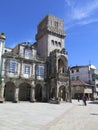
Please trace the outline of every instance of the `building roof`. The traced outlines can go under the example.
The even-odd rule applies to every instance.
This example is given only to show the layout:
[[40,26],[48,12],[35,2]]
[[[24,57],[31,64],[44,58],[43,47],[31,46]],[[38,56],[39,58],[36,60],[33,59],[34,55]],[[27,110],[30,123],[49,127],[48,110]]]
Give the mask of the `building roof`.
[[76,69],[81,68],[85,68],[89,67],[93,69],[97,69],[96,68],[94,65],[88,64],[90,65],[83,65],[79,66],[77,65],[70,68],[71,69]]
[[89,86],[91,85],[84,82],[85,81],[78,80],[75,80],[71,81],[71,86]]

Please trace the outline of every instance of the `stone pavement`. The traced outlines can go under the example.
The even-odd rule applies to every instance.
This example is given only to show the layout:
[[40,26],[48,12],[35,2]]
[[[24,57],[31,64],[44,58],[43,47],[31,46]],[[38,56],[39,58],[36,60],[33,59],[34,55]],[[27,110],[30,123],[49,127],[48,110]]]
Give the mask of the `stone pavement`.
[[83,106],[83,105],[82,101],[78,102],[75,100],[74,99],[72,103],[68,103],[64,102],[60,104],[39,103],[37,103],[21,102],[16,104],[7,102],[2,104],[0,104],[0,130],[97,130],[98,128],[98,102],[92,103],[88,103],[87,106]]

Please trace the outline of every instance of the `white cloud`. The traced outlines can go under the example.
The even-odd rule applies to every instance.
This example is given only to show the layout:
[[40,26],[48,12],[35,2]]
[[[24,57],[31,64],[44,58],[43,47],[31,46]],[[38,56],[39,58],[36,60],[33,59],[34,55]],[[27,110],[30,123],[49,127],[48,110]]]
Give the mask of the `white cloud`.
[[[69,21],[69,25],[72,21],[75,25],[78,24],[82,25],[91,23],[96,22],[98,22],[98,15],[94,15],[97,13],[98,7],[98,0],[65,0],[65,2],[67,5],[69,11],[66,12],[70,14],[68,16]],[[72,25],[74,26],[73,23]]]
[[98,22],[98,19],[90,19],[88,20],[84,20],[77,23],[80,25],[84,25],[92,23]]
[[91,17],[89,16],[93,15],[94,12],[96,12],[94,11],[98,9],[98,0],[96,1],[90,2],[84,5],[85,6],[78,7],[74,7],[72,10],[72,17],[73,19],[82,20],[80,19]]

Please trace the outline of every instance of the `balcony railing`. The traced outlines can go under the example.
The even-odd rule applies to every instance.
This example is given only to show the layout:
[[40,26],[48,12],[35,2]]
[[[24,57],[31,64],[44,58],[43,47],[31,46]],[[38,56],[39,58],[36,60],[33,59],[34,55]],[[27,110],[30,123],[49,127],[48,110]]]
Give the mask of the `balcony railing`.
[[35,79],[35,75],[28,75],[22,74],[18,77],[21,78],[23,78],[32,80]]

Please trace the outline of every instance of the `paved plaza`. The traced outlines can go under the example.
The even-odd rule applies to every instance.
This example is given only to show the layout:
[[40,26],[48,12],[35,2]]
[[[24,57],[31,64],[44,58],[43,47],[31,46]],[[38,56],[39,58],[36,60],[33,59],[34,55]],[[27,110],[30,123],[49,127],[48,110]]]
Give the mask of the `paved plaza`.
[[64,102],[59,104],[39,103],[32,103],[26,102],[14,103],[6,102],[2,104],[0,104],[0,130],[97,130],[98,128],[98,102],[96,101],[87,103],[87,106],[83,106],[83,105],[82,101],[79,102],[75,100],[73,100],[72,103],[68,103]]

